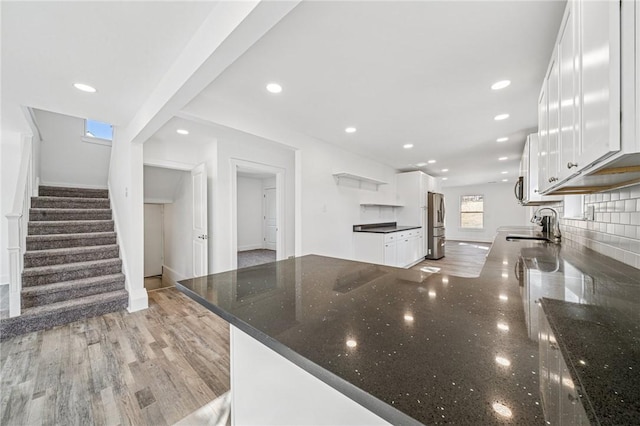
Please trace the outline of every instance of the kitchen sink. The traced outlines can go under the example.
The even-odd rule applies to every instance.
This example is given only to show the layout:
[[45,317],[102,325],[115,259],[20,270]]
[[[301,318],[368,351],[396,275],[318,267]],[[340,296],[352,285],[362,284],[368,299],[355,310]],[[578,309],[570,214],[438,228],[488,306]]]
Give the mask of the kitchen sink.
[[523,240],[532,241],[547,242],[551,242],[551,240],[546,237],[542,236],[522,235],[508,235],[506,238],[507,241],[516,241]]

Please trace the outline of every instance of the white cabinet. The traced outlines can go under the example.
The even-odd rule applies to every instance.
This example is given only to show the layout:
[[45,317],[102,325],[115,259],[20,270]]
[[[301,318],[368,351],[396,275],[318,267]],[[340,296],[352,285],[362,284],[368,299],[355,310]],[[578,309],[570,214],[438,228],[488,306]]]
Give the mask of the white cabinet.
[[582,113],[580,149],[577,161],[579,171],[604,157],[620,150],[620,6],[620,1],[572,1],[579,4],[579,10],[581,25],[579,35],[581,47],[580,58],[581,68],[580,73],[581,81],[579,93]]
[[548,424],[557,425],[589,425],[590,423],[580,399],[579,390],[572,378],[558,346],[556,339],[541,307],[539,307],[539,341],[540,389],[545,417]]
[[[401,173],[396,175],[396,189],[399,201],[403,206],[397,209],[396,214],[397,222],[402,225],[420,225],[424,230],[426,226],[427,204],[427,192],[437,192],[440,190],[437,179],[420,171]],[[421,232],[418,237],[418,241],[413,243],[417,245],[417,256],[412,256],[414,260],[425,257],[427,250],[427,243],[426,236]]]
[[640,177],[640,142],[636,130],[639,122],[637,100],[639,83],[637,78],[638,34],[636,30],[639,13],[637,1],[606,1],[568,0],[564,15],[542,87],[538,105],[539,123],[539,190],[544,194],[585,193],[614,189]]
[[522,205],[535,205],[562,200],[562,196],[544,196],[540,194],[538,177],[539,173],[539,147],[540,139],[539,134],[534,133],[528,136],[526,140],[521,161],[520,173],[523,178],[523,194]]
[[360,261],[399,267],[408,267],[424,259],[423,243],[424,239],[422,229],[413,229],[411,230],[387,233],[354,232],[354,259]]

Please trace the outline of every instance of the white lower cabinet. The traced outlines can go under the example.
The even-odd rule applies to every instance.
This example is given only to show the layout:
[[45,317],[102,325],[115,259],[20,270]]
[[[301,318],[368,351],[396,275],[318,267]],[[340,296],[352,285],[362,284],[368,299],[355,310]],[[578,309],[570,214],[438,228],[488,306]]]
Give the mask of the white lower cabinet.
[[580,392],[572,378],[558,346],[556,339],[541,307],[539,307],[539,335],[540,389],[542,398],[544,415],[548,424],[555,425],[589,425],[590,423],[580,399]]
[[354,232],[354,259],[360,261],[398,267],[406,267],[416,263],[424,258],[424,237],[421,229],[414,229],[412,230],[402,231],[383,234],[379,233]]

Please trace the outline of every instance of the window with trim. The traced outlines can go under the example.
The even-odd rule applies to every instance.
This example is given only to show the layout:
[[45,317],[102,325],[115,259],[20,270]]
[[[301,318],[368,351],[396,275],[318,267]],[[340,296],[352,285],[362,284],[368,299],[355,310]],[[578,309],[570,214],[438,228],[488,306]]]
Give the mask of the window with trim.
[[467,229],[483,229],[484,201],[483,195],[464,195],[460,197],[460,227]]
[[107,144],[111,144],[113,137],[113,127],[111,124],[102,122],[96,120],[86,119],[85,124],[83,139],[87,142]]

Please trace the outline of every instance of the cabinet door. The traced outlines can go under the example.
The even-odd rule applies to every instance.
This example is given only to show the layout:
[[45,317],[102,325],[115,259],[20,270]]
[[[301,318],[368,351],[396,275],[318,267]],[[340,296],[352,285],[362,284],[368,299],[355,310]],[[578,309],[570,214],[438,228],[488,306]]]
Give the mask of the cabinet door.
[[395,240],[390,242],[384,242],[384,265],[393,266],[397,266],[397,259],[396,244]]
[[559,179],[562,180],[577,173],[577,162],[580,154],[579,133],[579,113],[578,109],[579,87],[579,52],[576,34],[577,30],[577,15],[575,11],[578,6],[578,2],[570,1],[567,6],[564,19],[561,25],[558,46],[559,92],[559,136],[558,140],[559,148]]
[[580,105],[582,116],[580,145],[580,154],[578,158],[579,170],[620,150],[620,1],[582,1],[580,5],[580,40],[581,44],[580,67]]
[[559,133],[560,129],[559,112],[560,99],[559,86],[559,68],[557,58],[557,48],[553,54],[549,70],[548,85],[548,149],[546,157],[547,165],[547,174],[548,178],[547,188],[555,185],[559,178],[558,172],[559,156]]
[[410,257],[411,259],[411,251],[408,237],[397,240],[397,266],[402,267],[406,266],[411,262]]
[[[547,156],[549,147],[548,128],[548,106],[547,85],[548,81],[545,79],[543,83],[543,87],[539,98],[538,107],[538,116],[539,124],[538,133],[539,137],[538,148],[535,152],[537,158],[538,172],[537,186],[541,192],[550,186],[548,180],[549,177],[547,163]],[[533,151],[530,155],[534,155]]]

